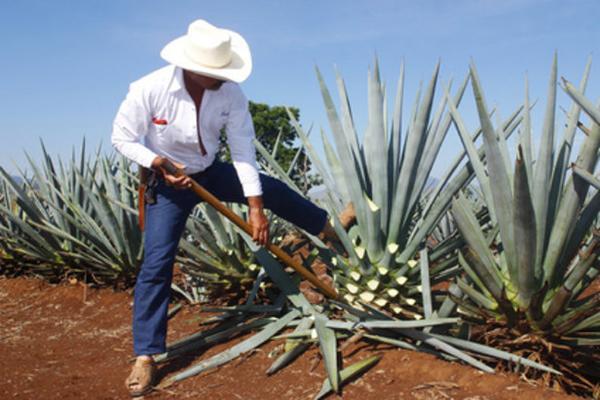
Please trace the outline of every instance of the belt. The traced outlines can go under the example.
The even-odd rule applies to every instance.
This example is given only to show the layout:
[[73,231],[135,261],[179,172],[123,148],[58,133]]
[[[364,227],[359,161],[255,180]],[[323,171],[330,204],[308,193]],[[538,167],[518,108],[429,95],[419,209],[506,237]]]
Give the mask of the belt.
[[[144,231],[145,212],[145,205],[146,203],[151,205],[156,203],[156,188],[160,180],[163,180],[162,175],[151,169],[140,167],[139,174],[138,199],[138,223],[140,230]],[[202,171],[189,175],[192,179],[196,180],[208,172],[208,170],[214,166],[219,161],[215,160],[211,165]]]

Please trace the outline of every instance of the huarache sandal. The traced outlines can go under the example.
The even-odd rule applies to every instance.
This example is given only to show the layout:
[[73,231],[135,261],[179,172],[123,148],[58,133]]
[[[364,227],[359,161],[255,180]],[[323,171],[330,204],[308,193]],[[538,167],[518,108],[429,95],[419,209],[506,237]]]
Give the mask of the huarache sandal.
[[155,376],[156,368],[154,363],[151,357],[138,358],[138,357],[133,368],[131,373],[125,382],[127,389],[132,397],[137,397],[142,396],[153,390],[153,381]]

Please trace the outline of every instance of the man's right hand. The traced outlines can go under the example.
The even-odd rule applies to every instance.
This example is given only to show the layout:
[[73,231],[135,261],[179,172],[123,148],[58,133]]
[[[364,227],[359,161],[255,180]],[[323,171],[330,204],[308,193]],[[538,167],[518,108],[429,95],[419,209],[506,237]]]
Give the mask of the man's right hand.
[[[155,170],[160,171],[167,185],[175,187],[177,189],[186,189],[192,187],[192,180],[188,176],[183,173],[184,166],[178,163],[171,161],[164,157],[157,156],[152,162],[151,167]],[[169,162],[174,165],[177,169],[177,174],[174,175],[169,172],[163,167]]]

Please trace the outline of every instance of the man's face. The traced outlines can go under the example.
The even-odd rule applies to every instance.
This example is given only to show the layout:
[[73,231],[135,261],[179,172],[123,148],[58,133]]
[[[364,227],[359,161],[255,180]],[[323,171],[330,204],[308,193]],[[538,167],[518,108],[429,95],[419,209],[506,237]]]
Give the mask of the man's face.
[[207,90],[218,90],[224,82],[223,80],[202,75],[190,71],[184,70],[184,74],[186,75],[186,78],[199,86]]

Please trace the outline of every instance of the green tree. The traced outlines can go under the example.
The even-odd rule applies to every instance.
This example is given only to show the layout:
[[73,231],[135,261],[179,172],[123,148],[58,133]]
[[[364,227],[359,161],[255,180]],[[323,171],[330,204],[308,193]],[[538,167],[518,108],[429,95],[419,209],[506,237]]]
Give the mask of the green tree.
[[[300,147],[297,140],[298,136],[291,123],[285,106],[272,106],[262,103],[256,103],[249,101],[249,109],[252,116],[257,140],[270,152],[272,152],[278,137],[281,131],[281,136],[277,150],[276,159],[282,168],[287,171],[294,159]],[[313,174],[309,174],[311,167],[310,161],[303,150],[302,150],[292,171],[291,177],[298,186],[305,192],[314,185],[320,183],[320,179]],[[231,160],[228,147],[226,145],[226,138],[223,133],[221,136],[221,158],[227,161]],[[298,108],[293,107],[289,107],[290,112],[293,114],[295,119],[299,119],[300,112]],[[257,154],[258,163],[263,164],[263,159],[261,155]]]

